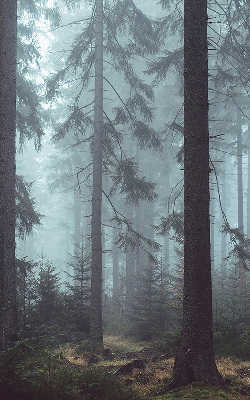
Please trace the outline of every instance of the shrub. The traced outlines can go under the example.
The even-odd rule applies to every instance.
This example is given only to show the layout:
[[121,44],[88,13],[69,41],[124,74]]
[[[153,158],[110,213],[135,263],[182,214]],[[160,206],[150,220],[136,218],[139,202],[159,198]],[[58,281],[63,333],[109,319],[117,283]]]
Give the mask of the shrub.
[[91,341],[87,340],[83,340],[75,347],[75,351],[77,355],[84,355],[84,353],[92,352],[93,348],[93,343]]
[[22,346],[19,345],[1,354],[0,359],[0,397],[6,400],[119,400],[132,400],[136,399],[135,395],[132,390],[124,385],[119,377],[99,369],[91,369],[86,371],[71,365],[65,365],[60,359],[60,347],[57,351],[49,348],[32,349],[27,347],[28,351]]
[[242,358],[243,359],[248,358],[246,359],[250,359],[250,327],[248,327],[239,337],[237,343],[237,348],[238,356]]
[[85,371],[80,378],[79,384],[81,397],[82,400],[135,400],[136,398],[135,394],[131,388],[124,386],[120,378],[113,374],[106,371],[99,370],[95,369],[90,369],[92,370]]
[[177,331],[169,332],[155,332],[155,339],[157,343],[157,353],[160,354],[166,354],[166,356],[171,357],[175,355],[177,350],[178,344],[180,340],[181,335],[181,331],[179,330],[175,330]]

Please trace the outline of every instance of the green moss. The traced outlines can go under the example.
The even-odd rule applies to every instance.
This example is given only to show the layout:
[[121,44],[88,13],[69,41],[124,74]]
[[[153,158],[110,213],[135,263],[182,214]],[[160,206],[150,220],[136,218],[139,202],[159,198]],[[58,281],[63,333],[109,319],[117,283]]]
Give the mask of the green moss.
[[237,391],[232,389],[223,391],[215,387],[209,386],[204,386],[200,383],[197,382],[187,386],[169,392],[162,396],[153,397],[149,400],[167,400],[180,399],[185,400],[189,399],[198,400],[225,400],[223,399],[232,400],[239,400],[244,399]]

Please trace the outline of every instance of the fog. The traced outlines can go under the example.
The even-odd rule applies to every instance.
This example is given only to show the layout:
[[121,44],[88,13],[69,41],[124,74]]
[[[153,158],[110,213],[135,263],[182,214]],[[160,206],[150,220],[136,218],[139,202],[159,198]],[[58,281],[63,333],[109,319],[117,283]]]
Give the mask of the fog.
[[[102,186],[102,242],[103,298],[109,303],[116,295],[119,305],[127,309],[128,315],[136,308],[141,307],[138,297],[145,289],[149,297],[148,280],[154,287],[154,299],[161,293],[166,309],[176,308],[179,312],[167,311],[171,327],[180,323],[182,277],[183,271],[183,112],[183,4],[178,2],[138,0],[125,2],[110,1],[105,6],[103,50],[103,105]],[[91,252],[92,188],[93,182],[92,169],[94,149],[93,134],[95,92],[94,79],[93,2],[48,1],[46,2],[47,13],[40,9],[37,18],[26,10],[21,14],[20,23],[27,27],[32,25],[32,35],[24,37],[21,27],[19,33],[24,45],[37,48],[37,54],[22,59],[21,68],[23,75],[34,89],[37,95],[36,111],[39,115],[42,134],[38,137],[35,130],[26,136],[18,126],[17,149],[17,173],[30,183],[30,196],[34,199],[36,212],[40,214],[40,225],[34,224],[32,232],[16,238],[16,258],[36,263],[40,266],[48,262],[54,265],[63,289],[67,282],[74,286],[80,285],[76,270],[80,257],[85,269],[90,268]],[[249,302],[248,243],[250,228],[249,149],[249,115],[248,82],[249,70],[247,39],[248,30],[241,25],[236,5],[228,11],[227,6],[215,3],[209,7],[210,24],[208,28],[209,47],[210,191],[211,255],[215,305],[224,301],[224,294],[230,304],[232,292],[226,292],[225,287],[233,287],[232,276],[239,274],[239,265],[243,265],[245,277],[245,307]],[[112,316],[106,315],[106,325],[112,324]],[[230,37],[231,24],[238,34]],[[20,100],[22,111],[28,112]],[[243,319],[249,323],[249,313]],[[225,303],[220,311],[224,313]],[[225,292],[222,296],[221,286]]]

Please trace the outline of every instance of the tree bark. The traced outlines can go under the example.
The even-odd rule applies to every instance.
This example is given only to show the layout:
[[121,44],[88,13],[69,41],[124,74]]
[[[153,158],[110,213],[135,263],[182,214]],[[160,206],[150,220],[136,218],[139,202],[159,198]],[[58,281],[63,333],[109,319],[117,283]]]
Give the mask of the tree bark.
[[208,118],[208,59],[207,36],[207,0],[184,0],[184,7],[184,233],[185,237],[184,244],[184,288],[183,311],[183,328],[181,340],[175,362],[173,378],[168,388],[172,388],[198,381],[214,385],[223,385],[223,380],[218,371],[214,360],[212,322],[212,294],[211,271],[210,244],[209,197],[209,141]]
[[[125,283],[126,287],[125,298],[125,313],[127,318],[131,317],[131,316],[133,312],[134,301],[135,291],[135,275],[134,258],[134,254],[130,244],[129,243],[125,250],[126,260],[126,278]],[[126,217],[128,221],[133,222],[133,212],[132,205],[127,204],[126,207]],[[132,238],[131,233],[127,226],[127,235],[128,239],[132,241]]]
[[247,146],[248,144],[248,175],[247,186],[248,184],[247,191],[247,238],[250,239],[250,131],[248,134]]
[[[166,156],[168,157],[168,158],[165,169],[166,169],[166,175],[165,190],[165,194],[167,198],[167,207],[169,208],[170,195],[171,189],[171,172],[169,159],[170,157],[170,153],[168,149]],[[167,269],[169,268],[170,262],[170,241],[169,234],[166,234],[164,238],[163,253],[163,257],[164,263]]]
[[0,2],[0,124],[1,128],[0,133],[0,228],[1,226],[0,233],[0,314],[0,333],[1,349],[3,346],[3,321],[4,299],[4,228],[3,230],[4,222],[4,173],[5,161],[4,146],[5,134],[4,136],[5,126],[5,62],[6,64],[5,55],[5,40],[6,18],[5,1]]
[[4,347],[14,342],[17,338],[17,315],[16,292],[16,276],[15,253],[15,174],[16,170],[15,163],[16,112],[16,66],[17,44],[17,0],[1,1],[0,11],[1,29],[0,72],[1,76],[0,91],[1,126],[0,139],[1,148],[0,153],[0,181],[1,189],[0,210],[1,234],[0,238],[1,288],[1,340]]
[[240,233],[244,233],[243,220],[243,191],[242,160],[242,125],[241,110],[237,109],[237,128],[236,126],[237,132],[237,165],[238,187],[238,229],[242,232]]
[[74,191],[74,255],[73,262],[75,267],[74,274],[74,284],[75,286],[79,286],[79,282],[77,279],[78,272],[77,269],[78,259],[80,255],[81,251],[82,232],[81,231],[82,206],[81,195],[79,186],[77,186]]
[[119,299],[119,263],[118,252],[118,248],[115,242],[116,238],[116,231],[114,227],[112,231],[113,236],[112,255],[112,271],[113,291],[113,300],[114,306],[118,305]]
[[103,135],[103,0],[96,0],[95,35],[95,93],[94,128],[93,151],[93,180],[92,203],[91,237],[92,243],[92,263],[91,290],[90,323],[90,336],[94,345],[103,346],[102,317],[102,246],[101,223],[102,195],[102,157]]
[[214,268],[215,262],[214,264],[215,252],[215,196],[214,189],[215,185],[213,185],[213,179],[211,179],[210,198],[210,249],[211,265],[212,277],[214,274]]
[[[223,313],[224,313],[225,300],[225,293],[226,267],[227,245],[227,237],[225,232],[221,232],[221,274],[220,295],[220,307]],[[225,173],[223,170],[223,174],[222,195],[222,205],[223,211],[227,216],[227,178]],[[221,226],[222,224],[223,226],[224,222],[223,214],[221,220]]]

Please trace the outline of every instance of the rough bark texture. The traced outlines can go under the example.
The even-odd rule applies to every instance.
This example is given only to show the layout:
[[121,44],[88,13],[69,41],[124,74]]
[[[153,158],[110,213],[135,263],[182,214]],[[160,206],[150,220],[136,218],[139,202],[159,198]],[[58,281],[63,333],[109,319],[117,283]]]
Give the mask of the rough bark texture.
[[[126,259],[126,279],[125,286],[126,284],[125,303],[125,313],[128,318],[132,315],[133,311],[134,300],[135,292],[135,276],[134,259],[134,255],[131,247],[129,243],[125,251]],[[133,221],[133,211],[132,206],[128,204],[126,210],[126,217],[128,221]],[[127,236],[130,241],[133,241],[131,233],[127,227]]]
[[0,213],[1,231],[0,243],[1,283],[1,306],[3,311],[1,317],[1,337],[3,346],[10,344],[17,338],[17,315],[16,292],[15,240],[15,148],[16,122],[16,74],[17,30],[17,0],[1,1],[0,13],[1,31],[1,62],[0,60],[1,68],[0,98],[1,106],[1,135],[0,176],[1,194],[0,205],[1,209]]
[[243,152],[242,145],[242,125],[241,110],[237,109],[237,127],[236,125],[237,133],[237,164],[238,186],[238,227],[242,233],[244,233],[243,220],[243,189],[242,168],[242,150]]
[[211,178],[210,187],[210,251],[211,261],[211,265],[212,277],[214,273],[214,269],[215,261],[214,263],[215,251],[215,189],[214,191],[215,185],[216,183]]
[[247,236],[249,240],[250,238],[250,133],[248,133],[248,178],[247,199]]
[[5,29],[6,25],[5,12],[5,2],[0,2],[0,228],[1,226],[0,233],[0,336],[1,348],[3,344],[3,320],[4,298],[4,231],[3,227],[4,205],[4,138],[5,116],[4,98],[5,88],[5,47]]
[[[170,241],[169,234],[167,234],[164,236],[163,255],[163,262],[167,269],[169,268],[170,262]],[[167,159],[165,170],[166,170],[165,193],[167,200],[167,208],[169,205],[171,189],[171,173],[169,159],[168,161]],[[168,159],[170,158],[170,153],[169,155],[167,151],[166,157],[167,155]]]
[[[77,267],[78,259],[81,253],[82,232],[81,230],[82,208],[82,204],[80,188],[78,184],[76,185],[74,192],[74,261],[73,261],[76,268],[74,271],[74,284],[75,286],[79,286],[80,282],[76,279],[78,274],[77,269]],[[81,164],[81,160],[79,154],[75,152],[74,159],[74,163],[75,171],[79,172]]]
[[114,227],[113,229],[113,241],[112,258],[112,262],[113,266],[112,270],[113,290],[113,298],[114,304],[117,304],[118,306],[119,298],[119,263],[118,252],[119,254],[118,248],[115,242],[116,238],[116,231]]
[[183,312],[183,327],[182,336],[175,362],[174,375],[169,387],[172,388],[196,381],[217,385],[223,384],[223,380],[218,371],[214,359],[212,325],[212,295],[211,272],[210,245],[209,196],[209,143],[208,120],[208,68],[207,45],[207,0],[185,0],[184,5],[185,18],[184,23],[184,232],[185,236],[184,251],[184,289]]
[[91,283],[90,334],[92,342],[103,347],[102,318],[102,250],[101,227],[102,188],[102,157],[103,135],[103,0],[96,0],[96,9],[95,28],[96,32],[95,45],[95,115],[94,131],[93,152],[93,181],[92,204],[91,236],[92,240],[92,272]]

